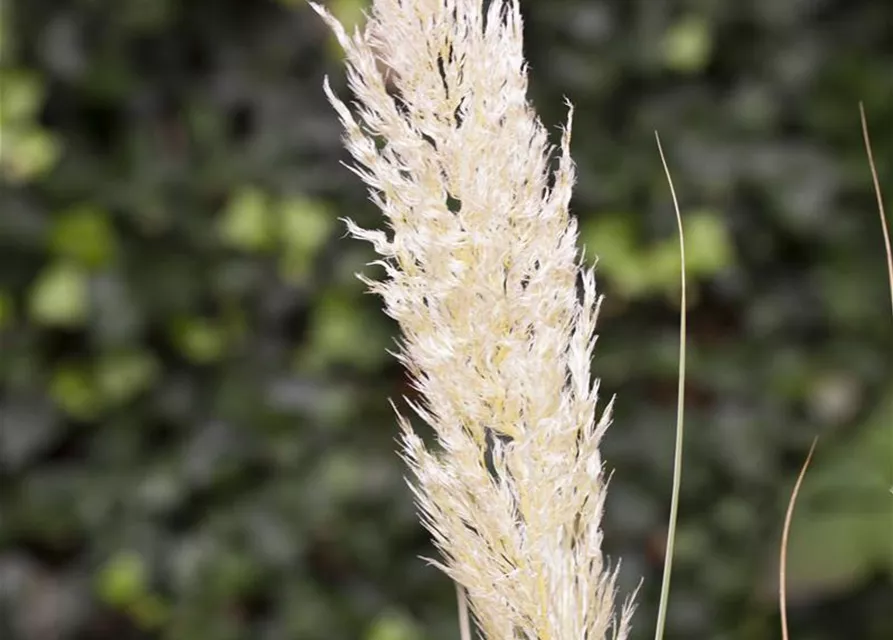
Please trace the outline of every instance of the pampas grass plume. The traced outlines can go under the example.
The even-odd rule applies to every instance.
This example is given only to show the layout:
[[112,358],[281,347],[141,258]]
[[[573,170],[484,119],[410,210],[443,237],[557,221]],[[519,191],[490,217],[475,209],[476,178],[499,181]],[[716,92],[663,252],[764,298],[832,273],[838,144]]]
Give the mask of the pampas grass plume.
[[398,322],[402,335],[397,356],[409,371],[422,400],[406,404],[436,434],[436,447],[428,447],[399,411],[403,456],[412,473],[411,483],[422,519],[443,557],[432,561],[465,590],[480,635],[489,640],[590,640],[627,637],[633,605],[615,603],[616,568],[609,567],[602,550],[602,520],[607,482],[598,446],[610,420],[610,407],[597,414],[598,388],[590,373],[599,301],[592,269],[584,268],[576,247],[577,226],[568,209],[576,173],[570,155],[572,106],[555,155],[546,131],[527,100],[527,69],[522,50],[522,20],[516,0],[374,0],[365,25],[351,35],[320,5],[312,4],[333,31],[346,54],[347,80],[356,101],[348,108],[325,82],[325,91],[345,129],[345,144],[357,164],[351,168],[365,183],[386,220],[386,230],[368,230],[346,221],[351,234],[372,244],[386,275],[382,281],[362,280],[383,298],[386,312]]

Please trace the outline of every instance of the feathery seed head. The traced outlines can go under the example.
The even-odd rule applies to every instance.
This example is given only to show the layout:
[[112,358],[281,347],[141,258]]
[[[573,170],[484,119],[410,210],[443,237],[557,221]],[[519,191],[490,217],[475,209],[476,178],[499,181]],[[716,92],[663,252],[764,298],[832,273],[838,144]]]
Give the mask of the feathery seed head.
[[[397,356],[410,372],[424,401],[409,406],[437,434],[438,451],[429,450],[404,416],[398,414],[404,458],[415,476],[411,485],[423,519],[444,559],[434,563],[466,589],[481,635],[490,640],[589,640],[626,637],[632,608],[629,602],[615,615],[615,572],[608,569],[602,555],[601,522],[606,486],[598,444],[610,420],[610,407],[597,419],[597,386],[589,374],[599,302],[592,270],[583,270],[576,247],[577,227],[568,210],[575,173],[569,151],[573,110],[571,105],[553,173],[547,132],[527,101],[527,69],[522,50],[522,21],[517,0],[374,0],[367,24],[350,35],[322,6],[312,4],[334,32],[346,54],[348,83],[356,99],[352,110],[335,96],[326,80],[324,88],[345,129],[345,144],[357,163],[353,168],[386,218],[389,232],[362,229],[348,220],[349,233],[373,244],[387,275],[383,281],[363,280],[383,298],[386,312],[398,321],[403,336]],[[582,281],[582,300],[577,293],[577,277]]]

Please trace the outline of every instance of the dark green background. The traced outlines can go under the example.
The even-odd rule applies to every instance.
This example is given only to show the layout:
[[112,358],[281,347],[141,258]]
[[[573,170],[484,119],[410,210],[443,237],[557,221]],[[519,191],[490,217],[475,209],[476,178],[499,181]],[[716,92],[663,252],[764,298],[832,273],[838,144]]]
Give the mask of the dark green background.
[[[342,215],[371,227],[379,221],[356,177],[341,166],[340,128],[321,91],[325,72],[346,98],[339,51],[317,17],[298,0],[3,0],[0,81],[0,638],[13,640],[166,639],[400,640],[457,638],[452,586],[416,556],[432,553],[403,483],[389,399],[410,391],[399,368],[386,353],[396,329],[352,275],[373,257],[368,247],[343,237]],[[867,105],[882,182],[893,199],[893,7],[889,0],[612,0],[526,0],[523,4],[533,101],[552,130],[563,120],[565,94],[577,107],[573,151],[580,173],[574,204],[588,256],[599,254],[600,287],[607,296],[595,366],[606,394],[618,394],[616,420],[605,442],[605,458],[614,471],[606,518],[606,551],[623,562],[622,587],[628,591],[643,577],[635,639],[651,638],[669,496],[676,381],[678,261],[672,209],[652,135],[660,130],[686,214],[692,289],[686,466],[668,638],[755,640],[778,637],[775,574],[779,529],[795,474],[814,435],[822,436],[793,527],[790,585],[792,632],[798,640],[893,638],[893,440],[892,325],[878,221],[859,129],[858,100]],[[362,1],[329,2],[348,23],[356,20]]]

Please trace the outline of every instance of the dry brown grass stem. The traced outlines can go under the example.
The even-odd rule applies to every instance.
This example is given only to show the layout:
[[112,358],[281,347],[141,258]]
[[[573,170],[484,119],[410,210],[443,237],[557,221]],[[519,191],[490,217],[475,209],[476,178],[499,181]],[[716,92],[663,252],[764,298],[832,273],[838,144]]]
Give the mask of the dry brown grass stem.
[[818,440],[817,436],[813,441],[805,461],[798,476],[789,501],[785,519],[780,547],[779,570],[779,606],[781,621],[781,634],[783,640],[789,640],[787,617],[786,576],[787,552],[790,530],[795,506],[799,492],[807,470],[812,458]]
[[877,203],[885,246],[888,272],[888,280],[890,288],[891,300],[891,313],[893,313],[893,250],[891,250],[891,244],[881,189],[871,145],[870,136],[864,106],[860,101],[859,106],[863,137]]

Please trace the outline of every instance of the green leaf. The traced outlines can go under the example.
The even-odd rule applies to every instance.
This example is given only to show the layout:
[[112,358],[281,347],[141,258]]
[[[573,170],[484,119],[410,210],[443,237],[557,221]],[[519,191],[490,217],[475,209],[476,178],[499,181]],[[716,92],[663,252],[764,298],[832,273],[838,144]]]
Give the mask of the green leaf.
[[50,239],[50,250],[59,257],[69,258],[86,267],[95,268],[104,266],[111,260],[116,249],[116,237],[108,215],[105,211],[91,206],[81,206],[63,214],[54,222]]
[[219,360],[226,351],[227,342],[227,334],[224,328],[218,323],[211,320],[200,318],[185,318],[174,322],[172,329],[172,337],[177,346],[186,357],[196,363],[209,363]]
[[[681,263],[677,238],[669,238],[651,246],[642,246],[635,236],[630,215],[615,214],[600,217],[597,221],[584,224],[580,235],[587,248],[587,254],[590,259],[598,258],[598,269],[623,296],[632,299],[647,296],[659,291],[674,294],[679,286]],[[727,230],[720,217],[710,212],[701,211],[687,216],[684,221],[686,226],[687,274],[693,278],[709,276],[734,263],[734,252]]]
[[704,18],[697,16],[690,16],[673,24],[666,34],[663,44],[664,61],[667,67],[677,72],[693,74],[702,70],[708,64],[712,51],[713,41],[709,23]]
[[318,249],[327,238],[331,231],[334,221],[334,216],[322,203],[302,198],[292,198],[284,201],[280,206],[279,210],[283,242],[288,247],[307,252],[312,252]]
[[233,248],[250,252],[260,252],[270,248],[273,237],[273,219],[270,203],[266,194],[256,188],[250,187],[241,190],[234,195],[223,213],[219,226],[219,231],[222,241]]
[[17,71],[0,71],[0,85],[3,89],[0,93],[0,126],[5,130],[5,125],[14,123],[27,124],[32,124],[38,109],[44,98],[44,91],[39,80],[35,75]]
[[279,208],[280,232],[284,247],[279,270],[285,278],[292,280],[300,279],[307,274],[313,258],[330,234],[336,217],[321,203],[303,198],[290,198],[282,203]]
[[46,131],[32,126],[22,130],[14,130],[9,127],[4,127],[0,136],[0,169],[12,182],[19,183],[26,182],[47,172],[56,162],[60,154],[60,146],[54,137]]
[[102,601],[114,607],[123,609],[131,606],[142,598],[147,589],[147,570],[145,562],[141,556],[134,552],[122,552],[111,558],[101,570],[97,578],[97,592]]
[[420,640],[423,636],[422,630],[416,621],[404,613],[395,611],[382,614],[373,624],[366,634],[365,640]]
[[88,314],[88,278],[83,269],[69,262],[57,261],[47,266],[38,276],[31,288],[29,296],[29,314],[38,325],[60,327],[74,327],[82,325]]
[[591,261],[598,260],[598,271],[610,280],[622,295],[631,298],[636,297],[649,288],[649,278],[645,263],[646,256],[636,245],[635,233],[631,221],[631,216],[624,214],[607,214],[599,217],[596,221],[585,224],[581,231],[581,239],[586,249],[587,258]]
[[311,322],[309,342],[301,353],[300,368],[314,370],[333,363],[346,363],[363,368],[373,368],[379,365],[387,355],[385,348],[387,338],[378,322],[367,317],[356,308],[349,298],[330,294],[325,296],[315,308]]
[[83,365],[71,363],[64,363],[54,369],[50,383],[50,395],[59,407],[68,415],[76,419],[89,420],[95,418],[102,410],[102,399],[90,371]]
[[97,364],[96,378],[98,387],[106,403],[113,404],[120,404],[125,403],[140,393],[148,389],[157,378],[159,371],[159,363],[150,353],[138,351],[129,351],[109,354],[102,357]]
[[[734,253],[731,240],[727,229],[720,217],[710,212],[696,212],[691,214],[684,220],[686,236],[686,262],[687,269],[691,275],[700,276],[711,275],[733,264],[734,260]],[[672,245],[676,246],[675,239]]]

